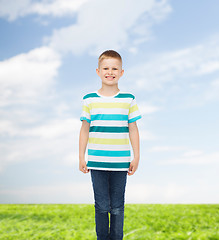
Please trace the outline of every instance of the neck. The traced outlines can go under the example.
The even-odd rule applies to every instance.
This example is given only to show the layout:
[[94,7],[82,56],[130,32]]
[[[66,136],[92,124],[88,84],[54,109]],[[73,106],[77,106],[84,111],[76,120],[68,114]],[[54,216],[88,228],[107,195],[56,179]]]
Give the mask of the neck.
[[104,95],[106,96],[110,96],[115,94],[119,91],[121,90],[118,88],[118,84],[114,86],[110,86],[102,85],[102,86],[98,91],[99,93]]

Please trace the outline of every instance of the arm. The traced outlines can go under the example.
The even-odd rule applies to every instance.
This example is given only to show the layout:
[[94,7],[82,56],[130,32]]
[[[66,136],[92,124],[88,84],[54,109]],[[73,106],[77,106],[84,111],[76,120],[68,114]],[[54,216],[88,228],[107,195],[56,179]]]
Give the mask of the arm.
[[134,174],[138,167],[140,156],[139,135],[138,128],[136,122],[137,121],[128,124],[129,130],[129,136],[133,150],[134,155],[134,159],[131,161],[128,173],[129,177],[130,176]]
[[85,158],[85,153],[88,141],[89,135],[90,123],[89,123],[85,120],[83,120],[80,132],[79,141],[79,170],[83,172],[83,173],[87,173],[90,171],[87,168]]

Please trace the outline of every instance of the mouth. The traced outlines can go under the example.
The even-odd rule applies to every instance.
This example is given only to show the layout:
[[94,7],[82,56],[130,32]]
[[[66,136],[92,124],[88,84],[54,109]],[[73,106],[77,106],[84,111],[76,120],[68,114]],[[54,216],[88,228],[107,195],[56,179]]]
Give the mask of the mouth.
[[107,76],[105,77],[109,80],[112,80],[116,77],[112,76]]

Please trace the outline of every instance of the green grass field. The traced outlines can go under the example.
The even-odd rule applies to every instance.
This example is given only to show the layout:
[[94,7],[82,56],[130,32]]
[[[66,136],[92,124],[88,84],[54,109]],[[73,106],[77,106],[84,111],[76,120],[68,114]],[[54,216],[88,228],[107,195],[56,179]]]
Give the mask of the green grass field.
[[[219,205],[197,204],[190,205],[182,204],[126,204],[125,209],[124,240],[174,240],[219,240]],[[48,239],[55,240],[68,240],[72,239],[77,240],[92,240],[96,239],[95,230],[94,209],[94,205],[60,204],[0,204],[0,239],[9,240],[44,240]]]

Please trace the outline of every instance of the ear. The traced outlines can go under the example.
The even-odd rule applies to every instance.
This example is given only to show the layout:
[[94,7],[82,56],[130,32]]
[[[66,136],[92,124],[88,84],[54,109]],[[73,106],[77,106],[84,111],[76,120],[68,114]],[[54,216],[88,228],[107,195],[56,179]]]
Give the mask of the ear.
[[122,77],[124,73],[124,69],[122,69],[121,72],[121,77]]
[[97,75],[100,76],[100,72],[98,68],[96,70]]

